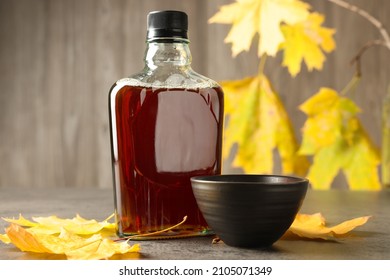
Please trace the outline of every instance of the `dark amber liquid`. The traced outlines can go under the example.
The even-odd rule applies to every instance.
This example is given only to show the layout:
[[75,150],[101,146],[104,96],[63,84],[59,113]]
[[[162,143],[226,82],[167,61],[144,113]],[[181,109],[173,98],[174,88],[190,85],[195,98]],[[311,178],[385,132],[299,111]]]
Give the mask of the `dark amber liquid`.
[[197,206],[191,187],[190,178],[199,175],[212,175],[221,173],[221,151],[223,112],[223,94],[220,88],[181,89],[156,89],[126,85],[121,87],[114,85],[110,94],[111,139],[112,143],[116,207],[119,236],[151,232],[164,229],[180,222],[187,215],[187,220],[181,228],[192,231],[201,231],[207,228],[207,224]]

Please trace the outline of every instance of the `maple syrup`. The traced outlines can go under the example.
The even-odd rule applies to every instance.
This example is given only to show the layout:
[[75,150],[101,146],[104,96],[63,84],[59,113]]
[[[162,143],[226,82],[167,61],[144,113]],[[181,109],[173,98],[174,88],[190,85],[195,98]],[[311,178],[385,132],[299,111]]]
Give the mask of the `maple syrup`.
[[221,168],[222,115],[223,95],[220,88],[200,88],[196,89],[162,88],[153,89],[138,86],[122,85],[118,83],[112,88],[111,97],[115,112],[111,112],[111,116],[115,116],[116,133],[112,134],[112,139],[117,145],[117,159],[114,163],[115,172],[118,181],[116,201],[119,220],[119,231],[124,235],[157,231],[177,224],[187,215],[187,220],[182,229],[201,232],[207,228],[207,224],[197,206],[190,184],[190,178],[194,176],[221,174]]

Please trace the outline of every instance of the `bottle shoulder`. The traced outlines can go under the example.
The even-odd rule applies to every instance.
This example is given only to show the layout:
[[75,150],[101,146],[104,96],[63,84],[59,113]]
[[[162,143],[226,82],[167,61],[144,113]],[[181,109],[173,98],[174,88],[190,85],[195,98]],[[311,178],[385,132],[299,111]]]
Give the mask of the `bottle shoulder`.
[[155,69],[153,70],[149,69],[145,69],[138,73],[125,78],[121,79],[116,82],[116,85],[121,87],[124,86],[133,86],[146,87],[157,88],[155,87],[164,88],[186,88],[190,89],[201,88],[211,88],[220,87],[220,85],[215,81],[196,72],[190,68],[185,70],[174,68],[171,69]]

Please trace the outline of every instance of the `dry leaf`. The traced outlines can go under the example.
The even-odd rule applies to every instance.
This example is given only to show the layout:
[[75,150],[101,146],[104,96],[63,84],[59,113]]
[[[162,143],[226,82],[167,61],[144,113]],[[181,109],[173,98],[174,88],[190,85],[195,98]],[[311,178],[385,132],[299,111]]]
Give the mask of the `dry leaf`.
[[313,189],[329,189],[334,178],[341,169],[344,173],[351,190],[380,190],[381,186],[377,169],[380,162],[379,153],[360,123],[357,114],[360,110],[353,101],[340,95],[334,90],[327,88],[321,88],[320,91],[300,106],[300,109],[309,116],[303,127],[303,138],[299,153],[303,155],[313,155],[313,163],[310,168],[307,176],[311,183]]
[[1,241],[6,244],[12,243],[11,242],[11,241],[8,236],[7,234],[0,234],[0,241]]
[[349,220],[332,227],[327,227],[325,219],[320,212],[312,215],[302,214],[297,214],[296,218],[291,226],[288,231],[289,232],[304,238],[330,240],[341,236],[353,230],[353,229],[366,223],[370,217],[370,216],[361,217]]
[[[65,254],[68,259],[107,259],[116,254],[122,254],[134,252],[139,252],[139,244],[131,246],[126,242],[115,242],[111,239],[105,238],[100,233],[110,229],[112,237],[115,235],[114,230],[114,224],[107,222],[112,216],[102,222],[98,222],[95,220],[86,220],[78,215],[72,219],[62,219],[55,216],[45,217],[33,218],[34,222],[27,220],[21,214],[18,219],[4,219],[12,224],[6,230],[6,234],[0,236],[0,240],[6,243],[12,242],[18,248],[22,251],[40,253],[61,254]],[[28,227],[26,230],[23,226]]]
[[308,166],[308,162],[305,156],[301,156],[297,154],[298,146],[291,123],[285,110],[277,94],[266,77],[263,75],[258,77],[251,77],[235,81],[224,81],[220,83],[224,89],[225,95],[225,112],[229,118],[224,133],[224,137],[223,154],[224,158],[228,157],[233,145],[238,144],[238,149],[237,154],[233,162],[233,166],[242,167],[246,173],[273,173],[273,153],[276,148],[280,154],[282,165],[282,170],[284,174],[295,174],[305,176]]
[[20,214],[18,219],[14,219],[2,218],[7,222],[15,224],[26,227],[30,227],[29,231],[37,233],[51,234],[60,233],[62,228],[64,228],[67,230],[76,234],[83,234],[87,235],[96,233],[104,229],[111,230],[113,234],[115,231],[115,226],[113,223],[109,223],[108,220],[114,216],[112,215],[103,221],[98,223],[95,219],[89,220],[83,218],[78,214],[72,219],[63,219],[56,216],[42,217],[32,217],[33,222],[26,219]]
[[47,248],[38,241],[33,234],[30,233],[25,229],[15,224],[11,224],[6,230],[6,233],[9,238],[14,245],[22,251],[28,252],[43,253],[53,253],[52,251]]
[[329,52],[335,49],[335,42],[333,38],[334,30],[332,29],[320,27],[324,20],[324,16],[318,13],[312,13],[305,21],[299,22],[293,25],[282,25],[281,29],[286,40],[281,45],[281,47],[284,51],[283,66],[287,66],[289,71],[292,76],[296,76],[301,70],[301,62],[304,61],[309,71],[313,69],[321,70],[326,57],[322,51]]
[[294,24],[304,20],[310,15],[308,11],[310,7],[307,3],[297,0],[238,0],[234,3],[222,6],[220,10],[208,22],[213,23],[232,24],[232,28],[225,39],[225,43],[232,43],[232,47],[233,57],[241,52],[249,50],[252,40],[256,34],[260,35],[258,49],[258,54],[260,58],[264,53],[275,57],[280,45],[284,39],[280,27],[281,23],[290,24]]

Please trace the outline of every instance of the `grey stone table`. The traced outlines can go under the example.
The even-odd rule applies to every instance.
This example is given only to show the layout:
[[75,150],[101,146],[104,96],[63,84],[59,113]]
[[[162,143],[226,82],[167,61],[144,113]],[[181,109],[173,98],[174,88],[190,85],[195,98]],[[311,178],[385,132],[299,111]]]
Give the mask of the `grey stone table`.
[[[315,191],[309,190],[300,213],[312,214],[320,211],[331,225],[345,220],[361,216],[373,215],[367,224],[354,230],[352,235],[338,241],[286,240],[279,240],[272,247],[265,249],[243,249],[230,247],[222,243],[212,244],[212,237],[202,237],[156,241],[140,241],[141,249],[140,254],[132,254],[131,258],[150,259],[180,259],[184,260],[193,259],[223,260],[230,259],[267,259],[274,260],[295,259],[299,260],[320,259],[330,260],[361,259],[390,259],[390,191],[372,192],[324,191]],[[70,188],[32,189],[2,188],[0,192],[0,217],[16,217],[21,213],[26,217],[56,215],[63,218],[72,218],[77,213],[88,219],[104,219],[113,212],[113,192],[110,190]],[[0,242],[0,260],[60,258],[55,256],[21,252],[11,244],[7,245]],[[6,221],[0,220],[0,232],[4,234],[4,229],[7,225]]]

